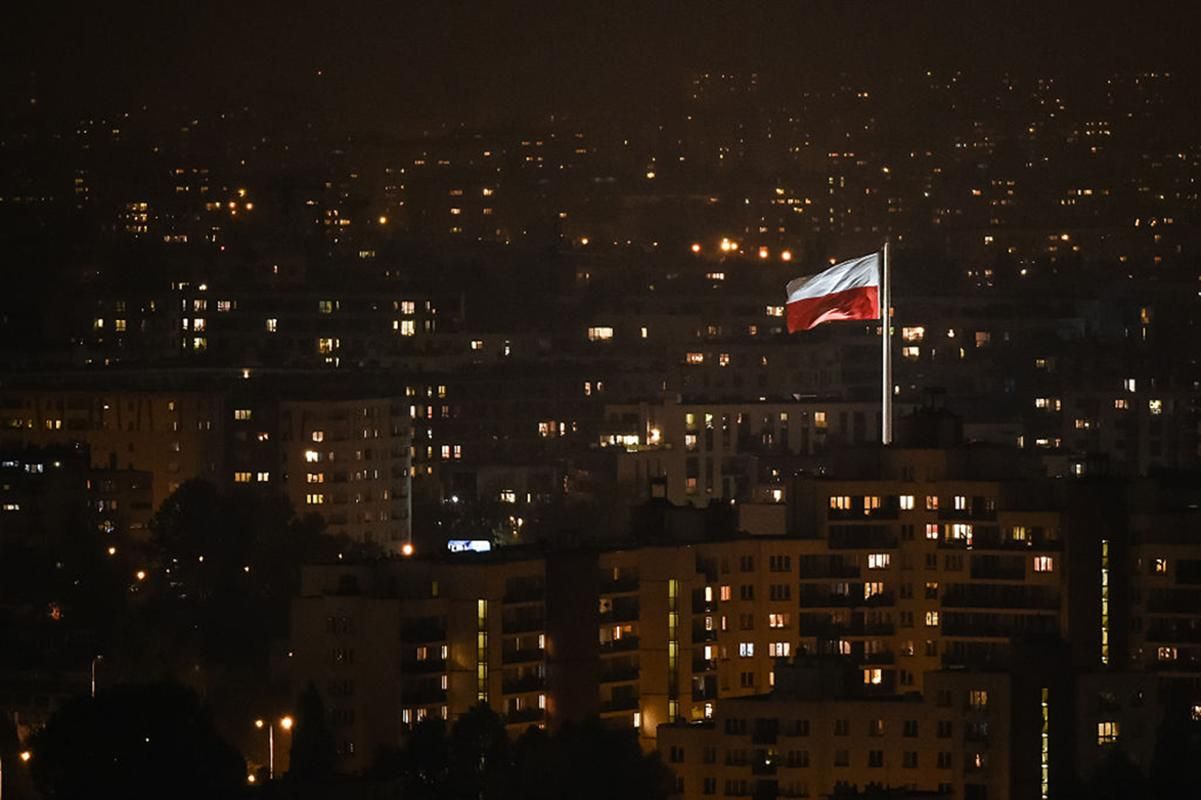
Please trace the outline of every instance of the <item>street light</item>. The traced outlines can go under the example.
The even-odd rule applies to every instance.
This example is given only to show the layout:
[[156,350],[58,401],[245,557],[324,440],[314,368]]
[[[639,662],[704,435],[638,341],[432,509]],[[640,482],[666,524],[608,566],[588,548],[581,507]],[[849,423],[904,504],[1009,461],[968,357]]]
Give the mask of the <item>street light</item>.
[[[254,721],[254,725],[256,729],[268,728],[268,735],[269,761],[268,766],[269,780],[274,780],[274,755],[275,751],[274,742],[274,736],[275,722],[266,720],[259,718]],[[291,730],[294,724],[294,720],[291,716],[285,715],[277,721],[281,729],[286,732]]]
[[96,695],[96,674],[97,662],[103,660],[103,655],[96,655],[92,658],[90,671],[91,677],[90,683],[91,693],[91,697],[94,699]]

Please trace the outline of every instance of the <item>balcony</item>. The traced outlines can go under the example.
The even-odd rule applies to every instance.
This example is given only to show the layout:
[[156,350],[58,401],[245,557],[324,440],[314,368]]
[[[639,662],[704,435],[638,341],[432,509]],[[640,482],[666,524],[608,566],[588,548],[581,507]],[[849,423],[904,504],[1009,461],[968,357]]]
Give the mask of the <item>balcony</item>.
[[634,665],[624,665],[603,670],[600,674],[599,679],[600,683],[616,683],[634,681],[638,679],[640,671],[639,667]]
[[413,674],[425,674],[438,673],[446,671],[446,661],[440,658],[434,659],[414,660],[402,662],[402,673]]
[[943,592],[942,603],[944,608],[1017,609],[1056,611],[1060,606],[1060,600],[1056,592],[1045,587],[1035,587],[1003,584],[999,585],[975,584],[952,584]]
[[711,672],[717,670],[717,659],[694,658],[692,661],[692,672],[697,673]]
[[598,593],[602,595],[625,594],[639,591],[640,581],[637,576],[622,576],[615,580],[610,577],[601,580],[598,587]]
[[524,617],[513,619],[506,619],[502,621],[502,632],[505,634],[518,634],[544,631],[545,625],[545,620],[540,616],[536,617]]
[[543,661],[545,656],[545,651],[538,648],[527,648],[519,650],[507,650],[502,652],[502,664],[509,665],[527,663],[534,663]]
[[599,620],[602,624],[606,623],[623,622],[631,622],[639,620],[639,608],[635,606],[633,607],[626,606],[624,607],[616,607],[608,611],[599,614]]
[[504,680],[502,683],[502,691],[506,694],[512,694],[523,693],[541,690],[545,687],[545,677],[537,675],[529,675],[518,678]]
[[608,713],[624,711],[633,711],[639,709],[639,697],[635,696],[614,698],[601,702],[599,709],[600,713]]
[[545,710],[535,707],[508,711],[505,715],[506,724],[526,724],[540,721],[545,718]]
[[415,706],[444,704],[446,701],[447,692],[440,689],[421,689],[410,692],[402,691],[401,702],[406,705],[411,705]]
[[507,589],[503,597],[503,603],[512,605],[530,603],[535,603],[543,601],[545,596],[545,591],[543,586],[515,586]]
[[600,643],[600,652],[603,654],[608,653],[627,652],[639,649],[639,638],[636,636],[625,636],[620,639],[616,639],[606,642]]

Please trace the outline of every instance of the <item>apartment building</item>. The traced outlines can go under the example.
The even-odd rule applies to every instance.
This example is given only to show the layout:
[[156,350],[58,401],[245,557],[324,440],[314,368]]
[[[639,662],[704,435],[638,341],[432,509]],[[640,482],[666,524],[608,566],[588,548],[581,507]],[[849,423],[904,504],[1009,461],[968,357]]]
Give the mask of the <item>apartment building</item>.
[[659,402],[607,405],[599,445],[617,449],[617,478],[645,498],[652,478],[666,480],[666,499],[676,504],[708,505],[712,500],[749,500],[752,487],[791,473],[784,467],[824,453],[837,444],[864,444],[880,440],[880,412],[878,402],[797,400],[785,402],[689,403],[669,395]]
[[376,543],[387,552],[400,553],[405,545],[411,545],[410,448],[410,423],[408,406],[395,399],[385,397],[336,400],[282,400],[278,412],[280,446],[285,490],[299,513],[320,513],[330,534],[343,534],[357,541]]

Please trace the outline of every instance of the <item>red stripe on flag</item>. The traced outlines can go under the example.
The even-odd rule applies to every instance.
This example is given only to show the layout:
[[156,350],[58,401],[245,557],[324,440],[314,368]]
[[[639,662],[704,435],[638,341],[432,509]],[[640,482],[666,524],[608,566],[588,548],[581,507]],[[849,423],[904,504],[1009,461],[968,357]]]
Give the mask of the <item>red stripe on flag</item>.
[[804,299],[786,304],[787,326],[789,333],[810,329],[824,322],[840,320],[868,320],[880,317],[878,286],[864,286],[817,297]]

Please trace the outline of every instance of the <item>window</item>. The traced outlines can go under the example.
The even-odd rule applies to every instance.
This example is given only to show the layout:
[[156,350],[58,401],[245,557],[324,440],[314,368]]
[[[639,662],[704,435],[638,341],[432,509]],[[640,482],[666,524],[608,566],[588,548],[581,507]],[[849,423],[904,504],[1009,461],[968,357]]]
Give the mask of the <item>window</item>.
[[849,736],[849,721],[845,719],[836,719],[834,722],[834,736]]
[[885,590],[885,586],[883,582],[877,581],[867,582],[864,585],[864,600],[869,599],[874,596],[883,595]]
[[790,614],[786,613],[772,613],[768,615],[769,617],[769,628],[776,629],[789,627],[790,622]]
[[935,495],[933,496],[927,495],[925,505],[926,511],[937,511],[939,507],[939,498]]
[[927,627],[938,627],[939,623],[939,612],[937,611],[931,610],[926,612],[925,619],[925,623]]
[[974,689],[969,691],[968,699],[970,709],[976,711],[986,710],[988,706],[988,694],[987,690],[979,689]]
[[594,326],[588,328],[587,333],[589,341],[600,341],[611,340],[614,335],[614,329],[610,326]]
[[234,473],[234,481],[237,483],[248,483],[251,479],[251,472],[247,471],[239,471]]
[[415,336],[416,332],[416,320],[407,319],[405,320],[394,320],[393,329],[398,331],[401,336]]
[[1097,744],[1100,746],[1110,745],[1118,742],[1119,732],[1119,723],[1116,721],[1103,721],[1097,723]]
[[939,525],[936,523],[927,523],[925,527],[925,538],[929,540],[935,540],[939,539]]
[[257,471],[256,474],[256,482],[270,482],[270,473],[266,471]]
[[903,510],[913,510],[915,507],[915,497],[912,495],[903,495],[899,497],[899,507]]
[[277,332],[278,324],[278,320],[275,318],[267,318],[265,321],[265,328],[267,332],[272,333]]
[[883,673],[882,669],[876,668],[868,668],[863,670],[863,681],[865,685],[881,685],[883,678]]
[[1049,573],[1054,571],[1054,560],[1052,556],[1034,556],[1033,568],[1035,572],[1044,573]]
[[234,410],[234,420],[247,421],[252,418],[252,410],[240,408]]
[[1163,414],[1163,404],[1162,400],[1156,399],[1152,399],[1148,401],[1148,409],[1150,414],[1157,416]]
[[921,342],[924,337],[924,326],[902,327],[902,341],[907,342]]
[[916,769],[918,766],[918,753],[915,751],[905,751],[903,754],[902,764],[903,762],[903,768],[910,769]]
[[937,723],[937,734],[938,738],[953,738],[953,723],[949,720],[939,720]]
[[849,757],[849,751],[844,749],[840,750],[836,750],[834,756],[834,766],[839,767],[848,767],[850,762]]
[[868,752],[868,766],[874,768],[880,768],[884,766],[884,754],[882,750],[872,750]]
[[774,658],[787,657],[790,655],[790,642],[775,642],[773,643],[769,643],[769,656]]
[[1168,562],[1166,558],[1154,558],[1152,561],[1152,570],[1153,574],[1161,574],[1159,575],[1167,574],[1168,570]]
[[831,496],[829,499],[829,509],[834,510],[843,511],[850,510],[851,506],[851,496]]
[[1176,647],[1168,646],[1161,646],[1156,649],[1157,660],[1164,662],[1169,662],[1176,661],[1178,653]]
[[887,569],[890,565],[891,557],[889,553],[873,553],[868,555],[868,569]]
[[321,457],[318,451],[309,449],[311,450],[305,450],[304,455],[306,463],[316,463],[320,461]]
[[952,765],[952,754],[949,752],[938,752],[937,765],[939,769],[951,769]]
[[306,495],[306,504],[311,505],[317,505],[324,504],[325,498],[324,494],[316,493],[310,493]]
[[754,642],[739,642],[739,656],[744,658],[754,657]]
[[909,738],[916,738],[918,735],[919,725],[917,720],[905,720],[903,724],[903,736]]

